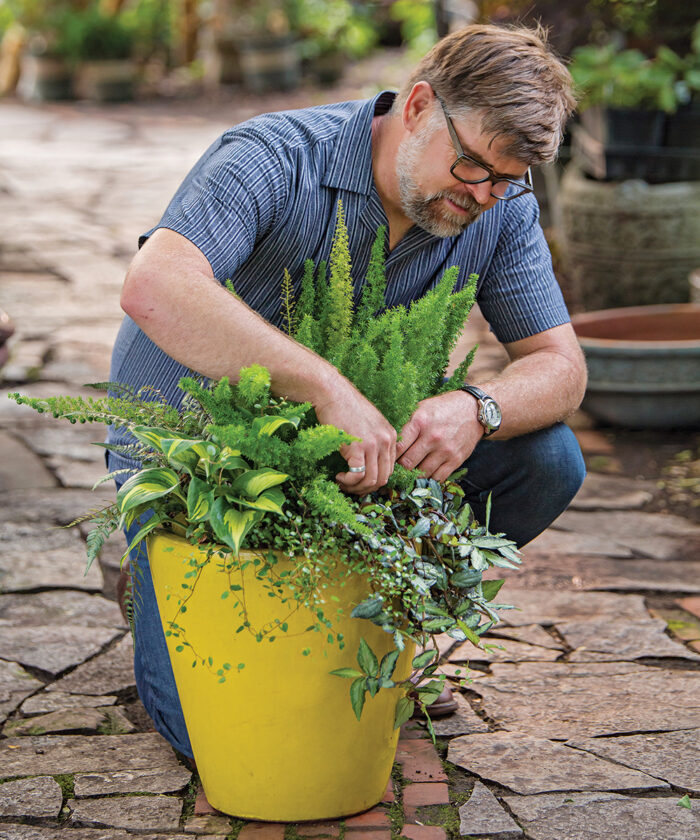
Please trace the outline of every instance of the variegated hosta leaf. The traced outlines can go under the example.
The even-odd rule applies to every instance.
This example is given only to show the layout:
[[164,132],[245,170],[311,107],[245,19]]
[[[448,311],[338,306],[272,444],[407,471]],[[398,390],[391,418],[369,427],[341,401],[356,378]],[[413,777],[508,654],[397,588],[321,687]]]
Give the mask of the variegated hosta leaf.
[[213,442],[199,439],[173,438],[161,439],[162,451],[169,462],[176,466],[181,466],[191,472],[195,470],[201,458],[209,462],[217,457],[219,449]]
[[282,506],[286,500],[283,492],[277,488],[273,488],[264,492],[254,499],[245,499],[228,494],[224,497],[231,503],[234,503],[250,509],[282,514],[283,510]]
[[209,484],[193,476],[190,482],[187,498],[188,520],[192,522],[198,522],[207,518],[213,504],[214,498],[213,491]]
[[240,455],[240,450],[235,450],[225,446],[221,451],[218,461],[217,466],[226,470],[231,471],[238,469],[248,469],[249,465]]
[[149,468],[140,471],[125,482],[117,493],[117,503],[122,514],[146,502],[162,497],[173,491],[179,484],[179,477],[173,470],[166,468]]
[[162,441],[168,439],[172,438],[172,431],[148,426],[136,426],[131,429],[132,433],[138,440],[159,452],[163,451]]
[[282,483],[288,479],[289,475],[267,467],[266,469],[250,470],[238,477],[234,482],[232,486],[232,490],[237,493],[242,493],[248,497],[255,498],[268,489]]
[[242,541],[249,530],[265,515],[261,511],[249,510],[240,511],[229,503],[224,497],[220,497],[214,503],[211,510],[209,520],[216,536],[220,541],[229,546],[238,554]]
[[257,433],[258,437],[265,436],[272,436],[280,427],[287,425],[294,425],[291,421],[279,416],[275,416],[271,417],[262,417],[256,418],[253,422],[253,428]]

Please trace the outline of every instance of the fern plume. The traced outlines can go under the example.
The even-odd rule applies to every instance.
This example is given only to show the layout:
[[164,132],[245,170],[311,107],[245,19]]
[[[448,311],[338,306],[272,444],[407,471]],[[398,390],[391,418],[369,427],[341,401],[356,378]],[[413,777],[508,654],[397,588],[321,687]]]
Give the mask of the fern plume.
[[330,359],[344,341],[350,337],[353,317],[353,290],[347,226],[345,222],[342,202],[338,200],[336,228],[334,234],[330,257],[330,276],[328,286],[328,296],[324,322],[325,344],[326,356]]

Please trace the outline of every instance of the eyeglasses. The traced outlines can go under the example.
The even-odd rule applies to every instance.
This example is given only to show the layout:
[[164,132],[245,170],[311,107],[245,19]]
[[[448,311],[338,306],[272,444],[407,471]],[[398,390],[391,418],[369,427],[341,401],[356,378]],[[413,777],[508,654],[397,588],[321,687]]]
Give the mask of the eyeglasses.
[[490,195],[499,200],[508,201],[533,191],[531,172],[529,167],[523,179],[512,179],[499,177],[488,167],[466,154],[462,147],[451,118],[443,101],[436,93],[435,95],[442,108],[447,124],[453,146],[458,156],[450,169],[451,174],[461,182],[469,184],[477,184],[490,181],[492,186]]

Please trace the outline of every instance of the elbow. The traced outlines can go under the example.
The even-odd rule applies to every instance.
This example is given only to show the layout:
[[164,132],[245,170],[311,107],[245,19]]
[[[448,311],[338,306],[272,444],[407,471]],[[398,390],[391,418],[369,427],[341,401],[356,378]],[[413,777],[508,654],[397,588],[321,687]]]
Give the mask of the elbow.
[[149,313],[153,313],[155,306],[151,301],[151,295],[149,291],[152,285],[140,272],[132,268],[127,272],[120,299],[120,305],[123,311],[133,320],[140,325],[149,318]]

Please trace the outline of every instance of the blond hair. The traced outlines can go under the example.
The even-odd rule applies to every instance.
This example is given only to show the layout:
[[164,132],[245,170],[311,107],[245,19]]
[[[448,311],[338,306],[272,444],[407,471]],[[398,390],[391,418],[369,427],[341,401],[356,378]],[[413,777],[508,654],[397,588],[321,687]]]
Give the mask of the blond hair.
[[505,153],[529,163],[543,163],[555,159],[562,138],[564,127],[576,104],[571,77],[567,69],[547,43],[547,32],[543,27],[503,26],[472,24],[442,38],[420,62],[398,95],[393,111],[398,113],[414,84],[425,80],[446,104],[451,113],[460,116],[470,112],[479,112],[482,118],[481,129],[484,134],[507,137]]

